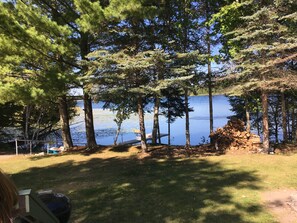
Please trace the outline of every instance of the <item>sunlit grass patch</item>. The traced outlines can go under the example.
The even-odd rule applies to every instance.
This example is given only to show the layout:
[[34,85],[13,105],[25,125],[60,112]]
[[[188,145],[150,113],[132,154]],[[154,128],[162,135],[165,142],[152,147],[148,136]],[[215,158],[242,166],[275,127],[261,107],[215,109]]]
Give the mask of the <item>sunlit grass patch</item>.
[[266,189],[293,187],[297,188],[297,171],[293,168],[297,160],[297,156],[239,155],[234,156],[229,155],[192,159],[151,159],[139,160],[132,154],[136,151],[112,151],[106,148],[106,151],[86,156],[78,154],[35,158],[22,156],[5,160],[0,164],[0,168],[12,175],[13,179],[19,188],[30,188],[34,190],[49,189],[64,193],[70,197],[73,206],[71,222],[274,222],[273,217],[263,208],[259,194]]

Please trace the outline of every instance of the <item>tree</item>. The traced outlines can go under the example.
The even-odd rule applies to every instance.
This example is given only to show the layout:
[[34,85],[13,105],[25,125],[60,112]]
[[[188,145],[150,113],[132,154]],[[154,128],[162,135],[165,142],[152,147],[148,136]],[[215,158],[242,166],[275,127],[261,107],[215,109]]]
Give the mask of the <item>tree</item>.
[[163,98],[161,100],[161,107],[162,109],[161,114],[162,114],[167,118],[168,128],[168,145],[172,144],[170,140],[171,134],[170,124],[174,122],[178,117],[183,117],[185,113],[185,108],[186,106],[184,101],[182,97],[181,98],[182,93],[182,89],[177,85],[173,85],[163,90],[162,91]]
[[213,121],[214,123],[213,116],[213,88],[214,80],[213,82],[214,73],[212,67],[212,62],[218,62],[219,56],[214,54],[213,50],[216,46],[217,49],[221,37],[220,30],[216,28],[217,24],[211,20],[213,15],[219,11],[219,10],[225,3],[224,1],[210,0],[201,0],[197,6],[198,10],[201,14],[199,18],[199,27],[201,33],[203,33],[202,37],[203,41],[206,46],[203,52],[206,54],[207,73],[206,78],[206,82],[208,90],[209,103],[210,135],[213,131]]
[[94,83],[96,83],[108,94],[112,95],[111,98],[122,97],[119,95],[128,95],[136,102],[139,119],[139,123],[141,139],[141,146],[143,154],[149,149],[147,148],[144,118],[144,106],[146,97],[150,92],[150,85],[151,77],[150,73],[152,65],[150,59],[152,52],[141,52],[136,55],[122,52],[111,54],[107,52],[103,53],[102,51],[96,51],[88,56],[94,60],[89,63],[89,75],[94,77]]
[[[249,91],[257,89],[261,90],[263,126],[263,147],[264,151],[269,151],[269,138],[268,115],[268,96],[269,92],[283,88],[295,88],[294,84],[289,81],[288,76],[292,79],[296,78],[296,71],[287,69],[280,65],[293,59],[297,56],[293,53],[296,48],[296,39],[292,39],[293,32],[290,23],[286,23],[284,19],[291,18],[290,12],[284,13],[288,16],[281,15],[280,7],[285,1],[279,1],[278,3],[268,4],[263,1],[254,5],[253,2],[244,1],[243,3],[232,3],[232,6],[245,8],[249,14],[240,18],[242,22],[241,24],[236,23],[237,27],[227,34],[231,36],[230,41],[233,47],[231,53],[234,65],[233,69],[238,85],[233,90],[239,92]],[[292,8],[296,7],[296,3],[290,2]],[[279,64],[279,57],[282,58]]]
[[[1,13],[0,15],[3,22],[0,26],[2,33],[0,37],[6,44],[0,49],[4,56],[4,60],[0,62],[3,68],[1,74],[1,83],[0,90],[6,97],[2,97],[2,101],[14,101],[20,104],[29,106],[32,102],[36,103],[40,103],[46,100],[56,100],[55,98],[66,94],[65,86],[72,77],[68,64],[64,59],[68,58],[71,60],[72,45],[68,43],[64,37],[68,37],[70,33],[68,28],[53,21],[39,8],[29,2],[16,1],[15,4],[9,2],[0,4]],[[64,127],[62,132],[69,137],[64,138],[64,145],[66,149],[72,147],[72,142],[69,127],[69,119],[62,119],[69,114],[61,113],[61,119]],[[60,112],[67,112],[67,109],[60,109]],[[50,81],[58,81],[54,83]],[[24,136],[27,137],[27,132]],[[11,48],[12,45],[16,46]]]

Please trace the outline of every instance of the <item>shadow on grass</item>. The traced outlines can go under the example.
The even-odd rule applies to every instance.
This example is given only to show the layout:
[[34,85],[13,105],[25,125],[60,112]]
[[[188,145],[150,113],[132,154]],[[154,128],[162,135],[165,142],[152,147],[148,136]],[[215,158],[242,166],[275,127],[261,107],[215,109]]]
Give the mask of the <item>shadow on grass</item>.
[[132,146],[130,145],[115,145],[117,146],[112,146],[110,150],[110,151],[115,152],[128,152],[129,150]]
[[237,198],[242,194],[234,196],[241,190],[259,190],[257,185],[259,180],[253,172],[230,169],[226,169],[220,162],[211,162],[205,159],[195,160],[170,160],[164,161],[111,158],[107,159],[94,158],[88,161],[80,162],[69,161],[44,168],[32,168],[12,176],[19,188],[31,188],[35,190],[51,188],[56,191],[64,193],[70,197],[73,207],[71,222],[156,222],[160,223],[171,222],[249,222],[246,218],[247,213],[255,217],[262,212],[261,207],[253,201],[246,201],[242,198]]

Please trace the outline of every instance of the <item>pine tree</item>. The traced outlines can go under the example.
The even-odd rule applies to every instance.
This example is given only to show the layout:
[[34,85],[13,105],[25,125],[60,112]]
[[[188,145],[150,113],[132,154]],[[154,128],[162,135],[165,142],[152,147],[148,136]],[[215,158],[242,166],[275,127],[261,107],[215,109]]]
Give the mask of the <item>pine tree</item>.
[[[1,3],[0,8],[1,23],[0,27],[2,35],[0,36],[1,40],[6,45],[1,45],[1,52],[4,58],[1,62],[1,66],[5,68],[1,72],[1,83],[0,90],[3,96],[1,101],[14,101],[20,104],[40,103],[46,100],[53,100],[57,97],[65,95],[67,91],[65,87],[69,80],[72,79],[69,64],[71,57],[72,46],[67,42],[65,37],[69,36],[70,32],[68,28],[53,21],[39,8],[30,1],[16,1],[15,4],[7,2]],[[63,125],[67,126],[66,133],[68,139],[64,138],[64,144],[66,149],[72,146],[72,142],[69,127],[69,119],[65,122],[61,119]],[[66,63],[65,58],[70,58]],[[69,114],[61,114],[62,117]],[[63,111],[68,113],[67,109]]]
[[[268,96],[269,92],[275,91],[288,88],[296,88],[294,81],[296,77],[296,71],[289,69],[286,64],[296,58],[294,51],[297,46],[296,38],[293,38],[295,31],[291,26],[294,21],[289,11],[285,12],[285,15],[282,14],[281,5],[276,3],[268,4],[264,2],[253,4],[253,1],[244,1],[242,4],[236,3],[237,6],[245,8],[249,14],[240,18],[243,23],[237,24],[237,28],[227,34],[231,37],[230,42],[233,47],[231,51],[234,66],[233,69],[236,79],[236,83],[233,92],[240,92],[251,91],[257,89],[261,90],[263,121],[263,145],[264,151],[269,151],[269,138],[268,115]],[[296,3],[288,2],[294,8],[296,8]],[[285,22],[286,18],[291,22]],[[285,1],[278,1],[283,3]]]
[[[197,30],[197,22],[199,18],[197,8],[199,1],[191,1],[185,0],[181,1],[173,0],[168,0],[164,2],[164,6],[162,14],[159,15],[158,20],[159,18],[160,35],[159,40],[161,45],[165,51],[176,55],[174,62],[174,68],[172,71],[172,76],[180,80],[180,86],[183,88],[185,101],[185,130],[186,140],[185,147],[190,148],[190,138],[188,97],[193,85],[190,80],[193,77],[194,73],[195,64],[199,63],[198,53],[201,48],[200,35],[199,30]],[[193,56],[194,52],[196,53],[194,58]]]

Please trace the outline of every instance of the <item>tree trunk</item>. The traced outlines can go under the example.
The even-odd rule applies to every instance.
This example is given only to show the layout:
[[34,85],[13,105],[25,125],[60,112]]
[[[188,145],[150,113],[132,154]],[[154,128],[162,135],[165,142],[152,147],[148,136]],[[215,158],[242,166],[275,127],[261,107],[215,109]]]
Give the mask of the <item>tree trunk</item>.
[[[213,133],[213,121],[214,123],[213,116],[213,107],[212,88],[212,79],[211,60],[211,46],[210,27],[211,26],[207,25],[206,30],[207,52],[207,57],[208,55],[207,63],[208,71],[207,75],[208,85],[209,106],[209,117],[210,123],[209,121],[210,130],[210,134]],[[206,6],[206,12],[205,10],[207,22],[210,20],[209,3],[208,1],[207,1],[205,2]],[[212,140],[211,138],[210,140]]]
[[141,147],[142,153],[146,153],[148,150],[146,140],[146,135],[144,119],[144,115],[143,104],[142,97],[140,96],[138,96],[138,101],[137,105],[138,107],[139,123],[140,129],[141,143]]
[[[278,131],[279,126],[278,119],[278,113],[276,112],[273,114],[274,116],[275,127],[274,125],[275,132],[274,137],[275,135],[275,142],[278,143],[279,142]],[[277,107],[276,109],[278,109]]]
[[[30,105],[26,105],[24,108],[23,113],[23,130],[24,138],[25,140],[29,140],[29,135],[30,123],[31,107]],[[25,143],[27,143],[26,141]]]
[[36,122],[36,126],[35,130],[34,130],[31,138],[33,139],[31,140],[38,140],[40,131],[40,123],[43,115],[43,111],[39,111],[39,115],[37,120]]
[[188,94],[188,89],[185,89],[185,127],[186,135],[185,133],[186,137],[186,143],[185,147],[188,149],[190,146],[190,135],[189,124],[190,126],[189,121],[189,111]]
[[251,129],[250,118],[250,114],[248,104],[247,99],[245,99],[245,103],[246,117],[246,130],[249,134]]
[[292,141],[292,136],[291,132],[292,132],[290,123],[292,123],[292,115],[291,117],[290,109],[288,109],[287,114],[288,112],[287,121],[287,125],[288,129],[287,127],[288,131],[287,129],[288,137],[288,141]]
[[263,148],[264,152],[270,152],[269,149],[269,133],[268,116],[268,98],[267,91],[266,93],[263,89],[261,96],[262,100],[262,104],[263,120]]
[[168,127],[167,125],[168,129],[168,145],[172,144],[171,143],[170,139],[171,135],[171,131],[170,124],[171,126],[170,120],[170,116],[168,116]]
[[[93,120],[92,101],[88,93],[84,89],[83,94],[85,117],[85,123],[86,133],[87,147],[92,148],[96,147],[97,145],[95,136]],[[81,33],[80,49],[81,57],[82,59],[86,59],[86,57],[90,51],[89,37],[88,33]],[[82,67],[82,76],[86,70],[86,67]]]
[[123,124],[120,123],[117,125],[118,129],[117,127],[116,135],[114,141],[114,145],[117,145],[118,136],[119,136],[121,129],[121,125]]
[[66,150],[68,150],[73,147],[73,144],[71,136],[69,120],[69,116],[67,103],[66,96],[63,96],[58,99],[59,112],[60,116],[60,120],[62,135],[63,143],[65,151]]
[[84,98],[83,96],[84,101],[84,105],[85,123],[86,132],[87,146],[89,148],[93,148],[97,146],[94,129],[93,119],[92,102],[92,101],[88,93],[84,92]]
[[283,138],[283,142],[285,142],[285,144],[288,140],[287,123],[286,106],[285,96],[284,92],[281,92],[281,103],[282,109],[281,107],[282,111],[282,124]]
[[[295,144],[297,141],[297,128],[295,127],[295,132],[294,131],[295,135]],[[295,117],[296,119],[296,115],[295,113]],[[296,122],[295,121],[295,125],[296,126]]]
[[158,125],[158,143],[161,144],[161,136],[160,129],[160,125]]
[[[207,76],[208,80],[208,85],[209,103],[209,109],[210,131],[210,135],[213,131],[213,106],[212,89],[212,77],[211,64],[210,55],[211,57],[210,41],[210,37],[207,38],[208,58],[208,72]],[[209,32],[207,35],[209,36]]]
[[257,129],[257,133],[259,136],[261,132],[260,129],[259,119],[260,120],[259,114],[260,116],[259,112],[260,113],[258,106],[257,107],[256,112],[256,116],[258,121],[256,123]]
[[295,142],[296,140],[295,135],[296,137],[295,133],[296,129],[295,122],[296,116],[294,106],[292,110],[291,121],[292,122],[291,125],[292,126],[291,129],[292,133],[291,134],[292,141]]
[[158,135],[159,123],[159,108],[160,100],[156,95],[155,99],[154,110],[153,126],[152,137],[152,144],[156,144],[157,142]]

